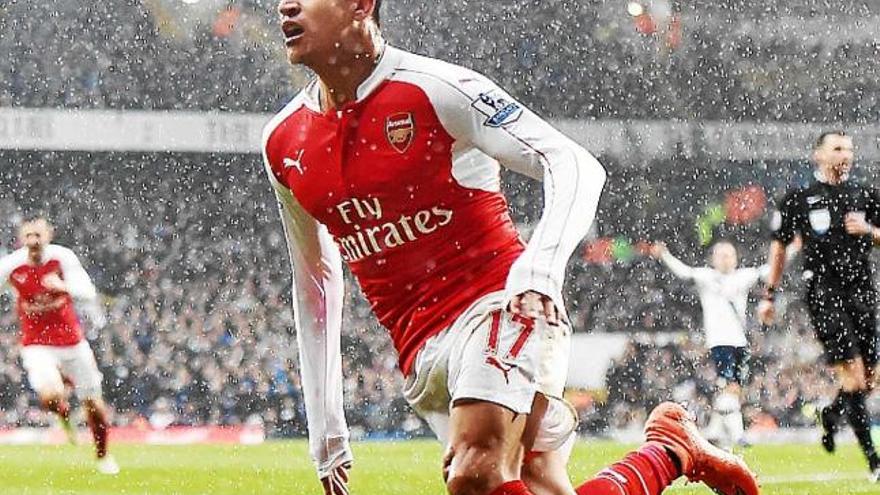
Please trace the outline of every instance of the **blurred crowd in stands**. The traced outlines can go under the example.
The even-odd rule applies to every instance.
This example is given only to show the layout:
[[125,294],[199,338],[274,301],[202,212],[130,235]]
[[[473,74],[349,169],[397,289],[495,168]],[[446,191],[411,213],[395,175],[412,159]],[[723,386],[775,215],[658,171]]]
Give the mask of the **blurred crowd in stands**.
[[[119,424],[236,424],[261,421],[272,436],[304,433],[304,415],[297,369],[287,254],[272,195],[255,156],[29,152],[0,153],[0,253],[13,249],[21,215],[43,212],[57,225],[57,241],[76,249],[99,288],[110,321],[105,328],[86,328],[105,378],[105,392]],[[880,8],[869,2],[667,0],[667,10],[647,19],[627,10],[625,3],[546,0],[504,2],[384,0],[383,27],[391,44],[459,63],[485,73],[536,110],[549,117],[760,121],[859,122],[874,119],[880,109],[875,28]],[[611,174],[592,239],[571,265],[567,297],[575,330],[631,334],[632,342],[607,372],[605,391],[593,391],[581,409],[584,428],[594,434],[639,423],[657,401],[674,397],[705,408],[713,391],[712,372],[700,343],[700,312],[694,292],[639,252],[646,243],[662,239],[684,262],[704,264],[707,244],[694,231],[705,220],[711,235],[736,241],[745,265],[763,262],[769,202],[788,184],[805,181],[811,172],[808,163],[701,163],[683,157],[643,164],[605,162]],[[204,0],[194,3],[165,0],[22,0],[0,3],[0,106],[270,112],[281,106],[310,76],[286,63],[272,0]],[[784,323],[773,329],[752,328],[753,379],[746,392],[751,425],[808,425],[810,405],[831,393],[803,308],[795,302],[799,282],[792,276],[782,300],[791,302]],[[401,383],[392,346],[349,279],[343,340],[347,415],[356,436],[391,437],[427,433],[401,398]],[[16,319],[7,296],[0,299],[0,426],[40,424],[45,421],[24,381],[18,356]],[[510,176],[506,186],[516,217],[526,234],[539,216],[541,186]],[[732,193],[756,185],[766,196],[754,215],[712,221],[711,205],[726,205]],[[590,250],[602,238],[610,243]]]
[[[507,2],[388,0],[383,5],[383,27],[391,44],[462,64],[485,73],[540,113],[551,117],[598,118],[820,121],[872,120],[880,108],[876,58],[880,48],[873,31],[880,13],[874,2],[771,2],[752,0],[733,2],[658,0],[642,3],[640,17],[628,11],[626,1],[534,0]],[[13,1],[0,4],[0,51],[0,106],[200,110],[268,112],[279,108],[310,77],[304,70],[287,65],[273,0],[109,0],[53,0],[40,2]]]
[[[0,252],[15,248],[17,226],[24,214],[44,213],[57,225],[57,241],[76,250],[101,293],[110,320],[105,328],[85,327],[105,378],[105,393],[119,424],[150,423],[159,428],[166,425],[263,423],[270,435],[299,435],[305,431],[291,306],[288,257],[275,202],[256,155],[166,154],[0,151]],[[637,423],[656,402],[670,397],[706,406],[713,390],[712,373],[700,343],[700,311],[693,291],[635,249],[622,256],[598,260],[585,257],[589,240],[571,263],[567,294],[575,332],[615,332],[633,337],[627,351],[608,369],[606,390],[588,391],[593,400],[581,407],[584,429],[599,433]],[[770,197],[779,193],[784,182],[801,180],[810,171],[807,163],[702,166],[676,161],[656,161],[636,171],[605,157],[612,180],[601,204],[594,239],[611,235],[637,242],[663,240],[684,262],[702,264],[706,253],[693,228],[706,203],[745,183],[764,184]],[[357,437],[396,437],[426,434],[426,430],[401,398],[402,382],[388,337],[374,320],[355,283],[349,279],[343,338],[347,416]],[[793,303],[783,324],[772,330],[752,329],[753,381],[746,391],[753,424],[802,425],[811,421],[805,406],[819,400],[828,384],[802,308]],[[8,296],[0,298],[0,425],[39,425],[48,418],[39,412],[19,364],[16,319]],[[760,264],[766,244],[765,211],[754,222],[741,225],[717,224],[713,234],[737,242],[745,264]],[[518,223],[526,233],[540,215],[541,184],[509,175],[504,184]],[[782,300],[795,301],[798,280],[791,278]]]

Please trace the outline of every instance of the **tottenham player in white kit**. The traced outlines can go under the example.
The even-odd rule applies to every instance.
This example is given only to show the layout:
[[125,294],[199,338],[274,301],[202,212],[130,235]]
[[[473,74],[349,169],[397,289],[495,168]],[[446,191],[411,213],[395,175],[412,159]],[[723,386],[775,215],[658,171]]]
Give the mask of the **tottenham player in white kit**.
[[[318,76],[265,126],[263,151],[267,173],[278,199],[293,268],[295,319],[311,452],[326,494],[346,494],[352,457],[343,410],[340,340],[343,293],[342,262],[347,262],[381,324],[389,331],[406,378],[406,399],[448,446],[443,467],[447,490],[454,495],[569,495],[575,492],[565,472],[577,422],[572,409],[562,398],[571,332],[561,296],[566,262],[592,223],[606,174],[593,156],[547,124],[482,75],[454,65],[419,56],[385,45],[379,30],[377,0],[281,0],[278,12],[290,62],[309,66]],[[757,493],[753,478],[742,463],[704,445],[679,405],[667,404],[657,409],[646,427],[650,442],[578,489],[577,494],[658,493],[681,474],[703,480],[723,493]],[[544,212],[527,246],[520,240],[500,191],[500,166],[544,180]]]
[[[749,354],[746,333],[746,315],[748,296],[753,286],[768,275],[768,266],[738,268],[737,250],[731,242],[719,241],[714,244],[711,251],[710,267],[692,267],[685,264],[671,254],[663,243],[655,243],[650,254],[662,262],[675,276],[694,283],[702,306],[705,343],[717,372],[719,391],[715,399],[707,435],[727,449],[743,441],[744,424],[741,408],[741,388],[747,379]],[[797,251],[797,244],[789,250],[789,258]]]

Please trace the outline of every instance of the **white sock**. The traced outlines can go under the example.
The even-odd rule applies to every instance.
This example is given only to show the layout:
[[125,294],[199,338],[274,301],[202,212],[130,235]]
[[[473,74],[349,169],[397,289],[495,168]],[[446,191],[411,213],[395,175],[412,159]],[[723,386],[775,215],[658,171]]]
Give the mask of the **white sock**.
[[717,397],[715,403],[715,411],[721,416],[721,420],[725,431],[725,439],[730,447],[741,441],[744,435],[744,423],[739,399],[736,395],[722,391]]
[[722,415],[713,410],[709,417],[709,421],[705,429],[705,437],[711,441],[718,443],[724,443],[726,440],[725,424]]
[[732,445],[738,444],[744,438],[744,422],[741,410],[739,410],[726,414],[724,417],[725,428],[727,431]]

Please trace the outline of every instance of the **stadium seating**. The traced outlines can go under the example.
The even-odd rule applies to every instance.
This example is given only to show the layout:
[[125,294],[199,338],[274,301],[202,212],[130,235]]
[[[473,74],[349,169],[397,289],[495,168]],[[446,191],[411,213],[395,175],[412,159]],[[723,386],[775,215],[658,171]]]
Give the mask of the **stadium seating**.
[[[9,213],[0,218],[0,247],[13,246],[16,226],[23,213],[44,212],[58,225],[58,241],[77,250],[105,298],[110,317],[106,329],[88,331],[105,377],[105,391],[121,425],[146,420],[176,424],[236,424],[263,420],[270,435],[301,435],[305,430],[290,307],[287,256],[276,209],[259,160],[256,155],[162,154],[4,151],[0,158],[9,167],[0,167],[0,210]],[[607,400],[582,409],[585,427],[594,432],[626,422],[607,418],[640,419],[657,401],[677,397],[705,404],[712,392],[706,360],[699,346],[700,308],[687,285],[672,279],[653,261],[636,253],[601,263],[574,259],[567,294],[576,331],[622,332],[633,336],[633,347],[607,372]],[[705,255],[693,225],[702,205],[742,182],[768,183],[767,190],[772,197],[786,179],[774,185],[767,174],[737,172],[732,168],[664,161],[649,164],[641,172],[604,158],[613,178],[599,211],[598,234],[632,241],[664,239],[683,260],[698,265]],[[380,437],[422,434],[426,431],[400,397],[401,381],[389,341],[372,317],[355,284],[350,282],[343,337],[348,417],[357,435]],[[828,382],[815,365],[815,349],[791,342],[811,335],[801,310],[794,306],[785,326],[765,333],[754,328],[755,380],[747,393],[751,409],[771,415],[778,424],[801,424],[809,420],[799,407],[816,399]],[[25,385],[17,355],[15,318],[5,297],[0,322],[0,425],[30,425],[44,420]],[[526,233],[539,216],[540,184],[509,175],[504,182],[516,219]],[[765,242],[760,221],[747,225],[717,225],[714,234],[738,241],[746,264],[760,263]],[[785,385],[774,377],[788,377]],[[23,177],[30,187],[21,189]]]

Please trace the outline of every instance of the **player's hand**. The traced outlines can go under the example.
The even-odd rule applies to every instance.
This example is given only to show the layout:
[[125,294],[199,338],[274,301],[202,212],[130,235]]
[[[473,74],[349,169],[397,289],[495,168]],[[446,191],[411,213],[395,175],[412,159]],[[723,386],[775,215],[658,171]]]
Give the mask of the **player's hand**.
[[844,224],[846,232],[851,235],[860,236],[868,235],[872,234],[873,226],[866,221],[864,212],[850,212],[845,215]]
[[765,299],[758,304],[757,311],[758,318],[760,322],[764,325],[769,326],[774,324],[775,318],[775,302]]
[[656,258],[654,259],[659,259],[667,252],[667,248],[664,242],[658,242],[651,245],[650,252],[651,257]]
[[42,285],[47,289],[56,292],[67,292],[67,288],[64,282],[57,273],[50,273],[42,278]]
[[352,466],[352,462],[345,462],[337,467],[327,476],[321,479],[322,486],[325,495],[347,495],[350,493],[347,485],[349,480],[349,471]]
[[511,313],[532,319],[543,318],[551,325],[558,325],[560,322],[559,312],[555,304],[549,296],[533,291],[527,291],[512,298],[508,308]]
[[60,309],[65,303],[64,298],[45,294],[38,295],[38,297],[31,301],[22,301],[22,308],[25,313],[36,316]]
[[21,306],[23,311],[27,314],[33,316],[43,314],[45,311],[45,305],[40,303],[34,302],[22,301]]

